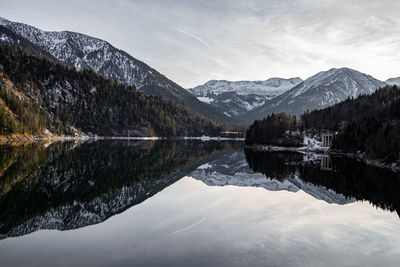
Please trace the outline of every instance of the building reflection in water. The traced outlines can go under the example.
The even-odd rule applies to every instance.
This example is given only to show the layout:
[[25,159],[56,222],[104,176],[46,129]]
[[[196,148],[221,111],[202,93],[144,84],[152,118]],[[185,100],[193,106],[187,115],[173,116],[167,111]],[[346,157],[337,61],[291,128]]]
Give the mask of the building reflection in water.
[[331,157],[327,156],[325,156],[321,158],[320,163],[321,170],[333,171],[331,170],[333,170]]

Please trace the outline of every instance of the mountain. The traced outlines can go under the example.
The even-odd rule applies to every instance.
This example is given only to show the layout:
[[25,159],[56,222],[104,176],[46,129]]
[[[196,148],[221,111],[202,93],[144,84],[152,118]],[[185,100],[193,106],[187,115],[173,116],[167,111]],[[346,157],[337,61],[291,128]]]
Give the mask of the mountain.
[[[200,101],[186,90],[146,64],[136,59],[127,53],[114,47],[106,41],[92,37],[79,33],[67,31],[55,32],[44,31],[28,25],[9,21],[0,17],[0,24],[33,43],[65,64],[75,67],[77,70],[90,69],[106,77],[129,86],[135,86],[138,90],[150,95],[163,97],[171,100],[179,104],[183,104],[191,108],[192,110],[221,123],[234,123],[233,119],[220,112],[214,108]],[[7,32],[3,31],[1,40],[11,41],[15,38],[8,38]],[[18,43],[20,46],[24,43]]]
[[60,63],[54,62],[46,57],[35,56],[20,47],[11,47],[7,45],[0,44],[0,116],[0,135],[45,135],[50,133],[74,135],[80,132],[92,135],[109,136],[187,136],[218,135],[221,129],[216,123],[194,112],[188,108],[158,97],[149,96],[137,91],[133,86],[129,87],[105,78],[91,70],[76,71],[76,69]]
[[391,85],[395,85],[400,86],[400,77],[396,77],[398,78],[391,78],[385,81],[387,84]]
[[202,85],[187,90],[200,100],[213,106],[231,117],[236,117],[244,114],[262,105],[267,101],[285,92],[303,81],[299,78],[284,79],[280,78],[271,78],[264,81],[235,81],[235,82],[223,80],[212,80]]
[[292,192],[296,192],[302,190],[317,199],[323,200],[329,203],[344,204],[350,203],[356,200],[353,198],[348,198],[329,189],[323,186],[319,186],[314,184],[303,181],[297,174],[289,175],[281,180],[277,177],[269,177],[261,173],[253,171],[248,164],[244,153],[236,151],[220,151],[206,163],[198,167],[196,170],[188,175],[210,186],[226,186],[230,185],[237,186],[260,187],[270,191],[277,191],[284,190]]
[[327,71],[320,72],[304,81],[286,92],[268,101],[263,105],[243,115],[242,119],[250,122],[256,119],[262,118],[272,113],[285,112],[294,115],[299,115],[308,110],[320,109],[329,106],[333,105],[348,98],[355,98],[362,94],[370,94],[379,88],[385,86],[385,83],[370,76],[349,68],[334,68]]

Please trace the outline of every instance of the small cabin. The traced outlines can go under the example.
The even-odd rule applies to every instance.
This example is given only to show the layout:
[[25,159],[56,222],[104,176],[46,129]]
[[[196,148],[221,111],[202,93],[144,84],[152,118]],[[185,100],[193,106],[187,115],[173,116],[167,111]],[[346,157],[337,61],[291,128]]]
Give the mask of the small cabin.
[[330,148],[332,146],[333,138],[334,135],[333,132],[329,131],[325,131],[321,133],[322,142],[322,146],[325,147]]

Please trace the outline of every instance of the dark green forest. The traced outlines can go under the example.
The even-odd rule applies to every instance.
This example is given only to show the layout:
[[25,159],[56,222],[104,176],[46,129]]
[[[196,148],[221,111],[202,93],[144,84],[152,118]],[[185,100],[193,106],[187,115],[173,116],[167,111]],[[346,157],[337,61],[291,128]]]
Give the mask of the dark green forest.
[[139,92],[133,87],[128,87],[106,78],[90,70],[78,71],[71,67],[56,62],[48,57],[34,55],[29,51],[17,46],[11,46],[0,44],[0,71],[1,75],[0,92],[0,134],[7,135],[18,133],[23,134],[41,134],[45,128],[56,134],[74,134],[72,127],[79,129],[85,133],[107,136],[185,136],[218,135],[222,128],[212,121],[196,113],[185,107],[159,97],[152,97]]
[[349,99],[330,107],[323,109],[304,113],[301,117],[301,121],[294,122],[295,119],[285,114],[271,115],[262,120],[258,120],[253,123],[247,131],[246,140],[246,144],[250,145],[254,144],[281,145],[293,146],[290,143],[280,142],[284,135],[289,130],[330,130],[336,133],[333,140],[332,149],[353,153],[362,152],[371,157],[379,158],[389,162],[395,161],[400,158],[400,89],[396,86],[387,86],[378,90],[370,95],[362,95],[355,99]]
[[292,135],[286,135],[285,133],[288,131],[296,131],[299,127],[299,121],[297,121],[296,116],[291,116],[286,114],[282,112],[283,113],[273,114],[269,115],[262,120],[256,120],[248,129],[246,133],[246,139],[245,141],[247,145],[259,144],[268,145],[294,146],[298,146],[302,140],[299,140]]

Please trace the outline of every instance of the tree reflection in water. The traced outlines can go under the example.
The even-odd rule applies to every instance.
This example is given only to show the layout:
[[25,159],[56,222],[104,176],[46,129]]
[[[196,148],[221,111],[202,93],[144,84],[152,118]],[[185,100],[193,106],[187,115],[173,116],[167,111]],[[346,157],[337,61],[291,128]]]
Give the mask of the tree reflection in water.
[[349,198],[354,198],[361,201],[367,201],[377,207],[394,212],[395,210],[400,216],[400,175],[388,169],[367,165],[361,161],[345,157],[332,157],[322,156],[305,160],[303,155],[299,153],[287,152],[258,152],[246,149],[245,152],[247,161],[250,167],[256,172],[262,173],[268,177],[282,181],[286,178],[292,175],[296,175],[305,182],[309,182],[315,185],[323,186]]

